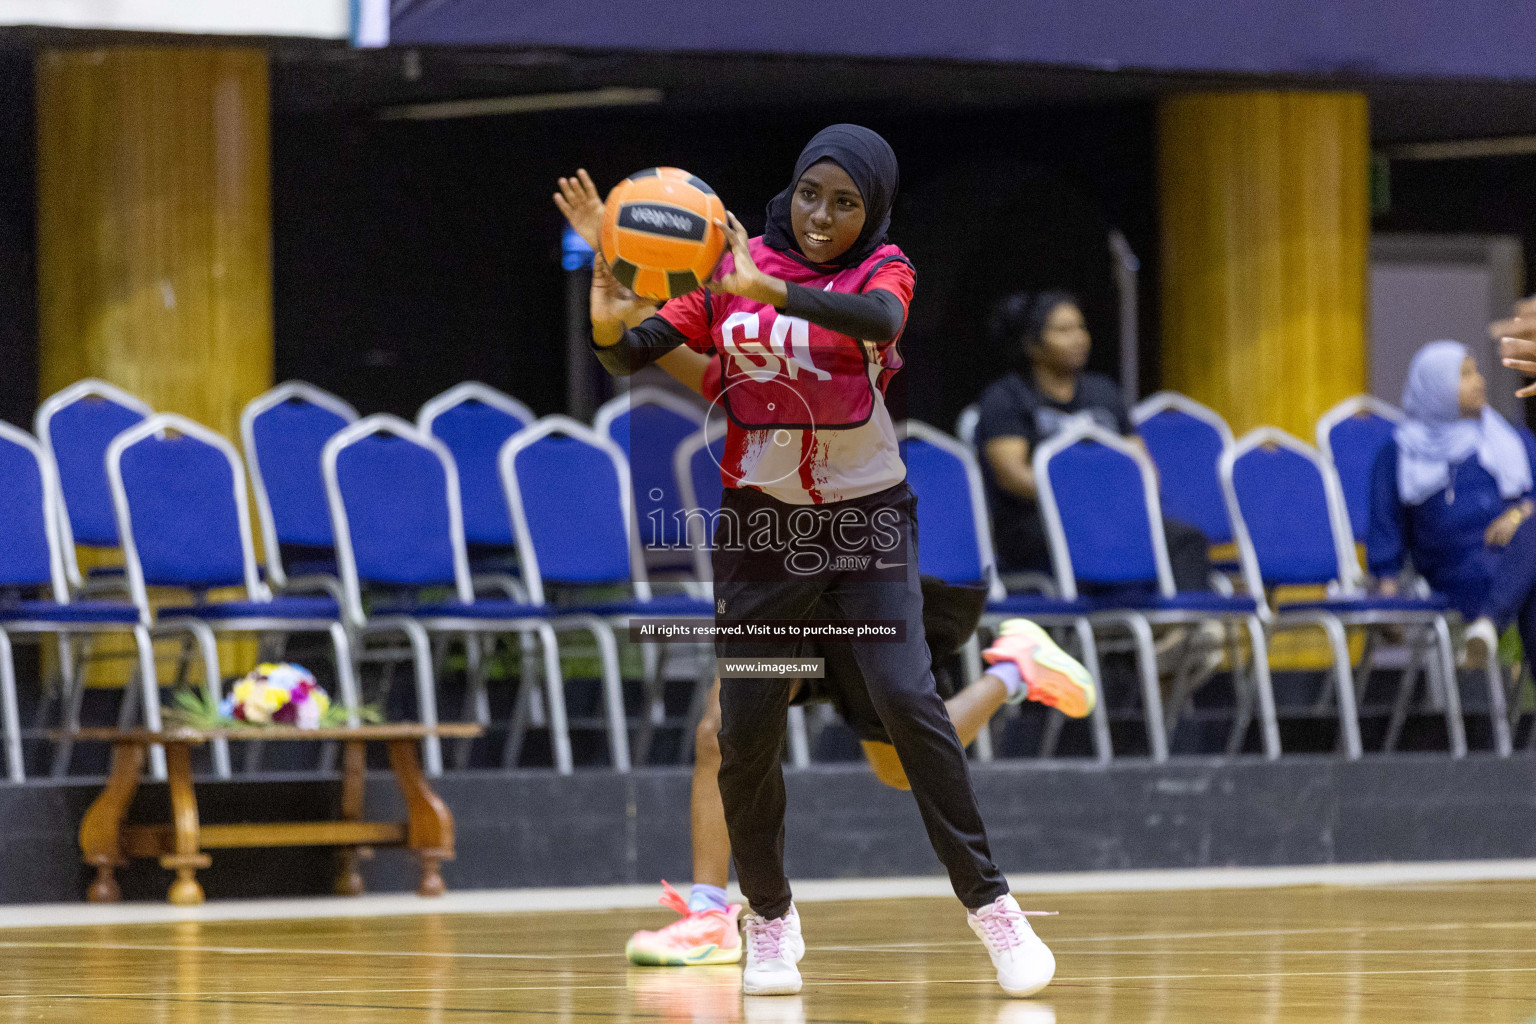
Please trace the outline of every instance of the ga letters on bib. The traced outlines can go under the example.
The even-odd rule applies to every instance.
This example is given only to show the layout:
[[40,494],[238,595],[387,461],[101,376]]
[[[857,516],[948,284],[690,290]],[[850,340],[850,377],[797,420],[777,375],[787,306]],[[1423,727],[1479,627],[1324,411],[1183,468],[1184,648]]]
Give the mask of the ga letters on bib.
[[[864,341],[783,313],[770,304],[701,289],[666,303],[658,313],[684,335],[690,348],[716,357],[706,377],[706,394],[729,417],[722,480],[727,487],[754,486],[792,504],[814,504],[856,497],[899,483],[905,476],[883,399],[889,381],[902,366],[898,339],[879,343]],[[754,239],[748,244],[755,263],[763,272],[805,287],[854,294],[883,289],[899,298],[904,316],[913,295],[914,269],[896,245],[883,245],[857,266],[831,272],[809,266]],[[782,472],[786,456],[793,458],[792,472]]]

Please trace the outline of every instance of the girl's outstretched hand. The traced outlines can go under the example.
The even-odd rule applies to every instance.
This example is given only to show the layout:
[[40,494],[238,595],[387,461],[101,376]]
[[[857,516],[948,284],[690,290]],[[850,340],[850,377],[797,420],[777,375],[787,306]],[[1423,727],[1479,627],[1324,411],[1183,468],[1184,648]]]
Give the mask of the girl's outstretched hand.
[[595,342],[602,348],[617,343],[626,327],[634,327],[656,312],[655,304],[628,289],[614,277],[600,250],[595,250],[593,255],[591,288],[589,294],[590,317]]
[[642,313],[647,316],[654,311],[654,305],[627,288],[615,278],[600,251],[595,251],[592,268],[593,274],[590,295],[590,318],[594,324],[601,322],[619,322],[630,325],[633,318]]
[[600,233],[604,210],[604,203],[585,169],[579,169],[574,177],[560,177],[557,182],[559,190],[553,195],[554,203],[577,234],[595,251],[599,249]]
[[732,271],[708,282],[708,287],[715,293],[733,294],[780,307],[787,301],[787,286],[785,282],[762,272],[756,265],[751,255],[746,231],[734,215],[728,212],[726,223],[716,222],[723,232],[733,259]]

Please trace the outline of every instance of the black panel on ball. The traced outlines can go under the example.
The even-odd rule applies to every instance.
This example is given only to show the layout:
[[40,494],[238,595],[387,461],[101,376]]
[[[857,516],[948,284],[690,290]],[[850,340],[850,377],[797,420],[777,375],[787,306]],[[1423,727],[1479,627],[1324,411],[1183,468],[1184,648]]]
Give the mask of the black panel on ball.
[[667,273],[669,296],[674,297],[689,293],[699,287],[699,282],[695,273],[691,269],[681,271],[671,271]]
[[632,291],[638,268],[635,264],[621,258],[615,258],[611,266],[612,275],[624,286]]

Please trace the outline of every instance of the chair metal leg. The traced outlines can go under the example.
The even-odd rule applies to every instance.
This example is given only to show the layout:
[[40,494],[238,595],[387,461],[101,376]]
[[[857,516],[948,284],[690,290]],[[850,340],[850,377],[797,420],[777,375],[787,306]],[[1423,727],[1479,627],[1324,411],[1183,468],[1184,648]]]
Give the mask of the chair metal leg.
[[1164,712],[1158,678],[1154,640],[1150,625],[1142,615],[1131,615],[1122,620],[1132,635],[1142,690],[1147,737],[1152,760],[1158,763],[1167,762],[1169,755],[1169,744],[1164,722]]
[[714,682],[713,672],[706,669],[701,669],[693,689],[686,714],[679,755],[679,763],[689,763],[694,756],[695,736],[697,728],[702,718],[709,694]]
[[[482,639],[479,634],[467,633],[463,635],[466,654],[466,688],[463,717],[484,727],[490,724],[489,700],[484,677]],[[456,745],[454,760],[456,769],[467,769],[474,740],[466,738],[459,741]]]
[[264,748],[263,742],[258,739],[246,741],[243,769],[243,773],[248,775],[257,773],[261,771]]
[[[573,774],[573,762],[557,637],[553,628],[545,622],[536,628],[543,651],[546,701],[548,706],[546,710],[554,763],[557,773],[563,775]],[[530,698],[536,695],[536,691],[529,694]],[[623,739],[621,718],[620,734]]]
[[599,651],[608,730],[611,762],[615,770],[628,773],[632,766],[616,638],[610,624],[602,620],[593,618],[586,623],[586,629],[593,636]]
[[1113,756],[1112,743],[1107,714],[1107,710],[1096,643],[1091,625],[1087,619],[1078,618],[1074,623],[1074,629],[1077,635],[1084,665],[1093,680],[1097,693],[1094,709],[1090,716],[1091,737],[1096,759],[1102,764],[1108,764]]
[[795,704],[787,709],[786,734],[791,765],[802,770],[810,765],[810,744],[806,722],[804,706]]
[[1048,714],[1038,751],[1038,757],[1042,759],[1049,759],[1054,757],[1057,745],[1067,717],[1058,712],[1053,711]]
[[[397,626],[406,636],[411,646],[418,708],[418,719],[424,726],[435,727],[438,723],[434,677],[432,670],[432,653],[430,639],[424,627],[412,620],[404,619]],[[440,738],[431,734],[422,740],[424,770],[428,777],[440,777],[443,770]]]
[[1357,694],[1360,702],[1364,702],[1367,697],[1371,676],[1374,671],[1375,660],[1378,646],[1376,631],[1366,629],[1362,657],[1358,667],[1355,671],[1355,682]]
[[503,768],[509,770],[517,767],[528,726],[529,714],[533,684],[525,677],[519,677],[514,692],[506,735],[503,745],[501,763]]
[[66,778],[72,757],[74,742],[73,736],[79,731],[84,694],[84,667],[87,662],[90,639],[88,635],[83,641],[82,657],[75,659],[71,638],[61,633],[58,639],[61,687],[60,702],[63,737],[55,748],[51,774],[55,778]]
[[1395,751],[1402,730],[1409,712],[1409,708],[1416,690],[1424,656],[1424,646],[1419,631],[1414,631],[1414,639],[1409,646],[1409,663],[1400,681],[1391,712],[1382,749],[1388,753]]
[[[146,727],[157,732],[161,730],[158,684],[152,639],[147,627],[138,624],[133,630],[139,662],[137,675],[144,694]],[[156,781],[165,781],[167,777],[166,761],[163,747],[157,744],[149,746],[150,777]],[[124,693],[138,693],[130,686]]]
[[1336,695],[1340,725],[1340,737],[1347,758],[1351,760],[1359,759],[1363,753],[1353,681],[1353,676],[1346,632],[1341,622],[1331,616],[1316,621],[1323,629],[1334,655],[1335,669]]
[[129,729],[138,715],[140,702],[143,698],[139,671],[134,669],[123,689],[118,709],[117,728],[121,730]]
[[1263,625],[1256,616],[1249,616],[1246,621],[1252,647],[1252,668],[1261,724],[1261,741],[1266,759],[1274,760],[1280,757],[1282,751],[1278,725],[1278,719],[1268,655],[1267,640]]
[[518,637],[521,659],[521,679],[527,682],[531,689],[535,683],[540,669],[540,663],[542,656],[542,641],[533,634],[522,632]]
[[382,706],[388,707],[392,691],[397,662],[395,658],[391,657],[382,663],[379,686],[379,699]]
[[17,697],[12,645],[8,634],[0,629],[0,712],[3,716],[3,730],[6,766],[9,779],[14,783],[22,783],[25,778],[20,729],[20,719]]
[[1454,649],[1448,624],[1444,616],[1436,615],[1432,624],[1439,672],[1444,683],[1444,705],[1452,757],[1463,758],[1467,752],[1464,717],[1462,713],[1458,681],[1455,666]]
[[[354,728],[361,723],[358,713],[359,701],[357,691],[354,660],[350,638],[344,625],[340,622],[332,622],[328,628],[333,647],[333,656],[336,667],[338,697],[341,707],[347,711],[347,725]],[[321,771],[328,772],[335,769],[339,746],[334,742],[322,743],[317,767]],[[285,643],[287,635],[282,635]]]
[[[186,623],[186,628],[201,650],[207,691],[215,705],[222,700],[222,679],[218,656],[217,641],[212,629],[202,622],[193,620]],[[231,778],[230,757],[227,739],[220,738],[211,741],[210,746],[215,772],[220,779]],[[158,699],[155,711],[158,717]]]
[[1225,749],[1227,756],[1240,755],[1247,732],[1255,717],[1254,710],[1257,699],[1256,664],[1243,662],[1232,623],[1226,623],[1224,630],[1224,646],[1232,674],[1235,703]]
[[643,697],[632,747],[632,756],[635,762],[643,765],[649,763],[650,749],[658,720],[664,716],[664,681],[660,677],[661,657],[656,644],[640,644],[642,663],[642,678],[641,685]]
[[330,623],[328,631],[332,641],[337,671],[339,694],[343,707],[348,711],[348,725],[354,727],[360,724],[359,709],[361,705],[356,672],[355,657],[351,638],[342,622]]

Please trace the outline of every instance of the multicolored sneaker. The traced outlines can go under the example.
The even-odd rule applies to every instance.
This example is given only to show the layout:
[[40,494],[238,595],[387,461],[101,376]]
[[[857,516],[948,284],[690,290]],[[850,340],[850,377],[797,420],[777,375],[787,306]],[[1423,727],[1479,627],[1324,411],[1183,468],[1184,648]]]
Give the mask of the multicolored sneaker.
[[691,911],[687,903],[667,882],[663,881],[663,894],[657,902],[681,915],[680,919],[657,931],[638,931],[626,944],[626,955],[631,963],[642,966],[687,966],[738,963],[744,952],[738,922],[742,907],[734,903],[723,910]]
[[1095,708],[1097,696],[1093,679],[1084,666],[1061,649],[1043,628],[1030,620],[1020,618],[1003,621],[996,640],[982,655],[988,665],[1010,660],[1016,664],[1027,687],[1021,687],[1016,695],[1009,698],[1009,703],[1016,704],[1028,699],[1056,708],[1069,717],[1084,718]]

